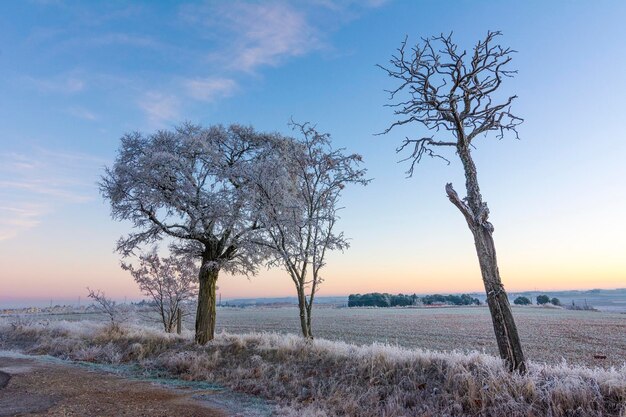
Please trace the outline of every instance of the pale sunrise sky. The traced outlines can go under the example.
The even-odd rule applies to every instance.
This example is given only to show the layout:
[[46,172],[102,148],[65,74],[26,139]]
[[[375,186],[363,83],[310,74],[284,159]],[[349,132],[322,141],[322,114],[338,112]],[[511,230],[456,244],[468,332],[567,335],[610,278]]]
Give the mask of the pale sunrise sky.
[[[135,130],[150,132],[182,122],[251,124],[258,129],[288,133],[288,119],[315,122],[320,130],[332,133],[334,144],[362,154],[372,180],[371,185],[346,189],[339,227],[352,239],[350,250],[330,256],[320,296],[374,291],[415,293],[481,291],[482,284],[472,238],[462,216],[444,195],[445,182],[452,182],[460,193],[464,185],[459,161],[449,166],[436,160],[424,160],[409,180],[403,173],[408,167],[394,151],[404,136],[425,135],[419,125],[374,137],[394,120],[384,90],[396,86],[375,64],[385,64],[407,34],[411,44],[423,37],[451,31],[462,48],[469,48],[489,30],[502,30],[501,43],[518,51],[512,64],[520,73],[502,86],[503,93],[519,95],[512,110],[526,121],[519,129],[521,140],[480,138],[474,151],[484,198],[489,204],[503,282],[508,291],[626,287],[626,137],[623,126],[626,91],[626,1],[337,1],[82,2],[59,0],[34,0],[0,3],[0,306],[33,300],[71,301],[86,295],[85,287],[100,288],[116,298],[140,296],[130,275],[119,267],[120,257],[113,252],[116,240],[129,230],[129,224],[113,221],[96,185],[105,165],[111,165],[123,133]],[[284,270],[263,268],[253,279],[222,274],[218,283],[223,298],[293,295],[293,285]]]

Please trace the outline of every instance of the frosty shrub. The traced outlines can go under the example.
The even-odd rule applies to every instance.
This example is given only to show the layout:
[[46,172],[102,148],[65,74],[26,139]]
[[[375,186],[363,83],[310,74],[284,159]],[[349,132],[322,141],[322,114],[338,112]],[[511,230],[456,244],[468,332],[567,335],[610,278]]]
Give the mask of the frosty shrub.
[[105,292],[98,289],[94,290],[87,288],[88,294],[88,298],[92,299],[97,309],[109,318],[111,326],[117,326],[128,318],[128,312],[114,300],[106,296]]
[[178,313],[182,314],[183,303],[195,297],[197,293],[197,280],[199,269],[194,259],[188,256],[181,256],[159,257],[156,246],[151,251],[138,255],[138,266],[122,262],[122,268],[130,272],[143,294],[150,297],[150,304],[159,316],[164,329],[168,333],[174,330]]

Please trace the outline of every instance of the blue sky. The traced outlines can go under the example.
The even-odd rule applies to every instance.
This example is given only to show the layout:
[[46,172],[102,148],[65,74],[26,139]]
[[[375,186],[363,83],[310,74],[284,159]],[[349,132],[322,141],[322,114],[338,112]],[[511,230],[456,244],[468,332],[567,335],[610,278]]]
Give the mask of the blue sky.
[[[404,136],[424,133],[417,126],[374,137],[393,121],[384,91],[394,84],[375,64],[384,64],[407,34],[411,43],[422,37],[452,31],[460,46],[469,48],[489,30],[503,30],[502,43],[518,51],[512,64],[520,73],[502,89],[519,96],[513,110],[526,121],[520,128],[521,140],[482,138],[475,153],[484,196],[491,209],[503,280],[509,289],[626,287],[626,167],[626,138],[622,128],[626,54],[626,2],[363,1],[171,2],[82,2],[41,0],[1,3],[0,12],[0,301],[29,297],[68,299],[81,295],[88,284],[118,296],[138,294],[129,275],[120,269],[118,256],[112,252],[116,238],[128,230],[128,224],[113,222],[95,186],[103,167],[112,162],[122,133],[134,130],[149,132],[188,120],[205,124],[238,122],[287,133],[287,120],[311,121],[332,134],[336,144],[362,154],[374,180],[369,186],[346,191],[341,227],[353,240],[350,250],[330,257],[323,295],[365,291],[444,292],[480,290],[482,285],[470,234],[457,210],[446,200],[443,187],[450,180],[461,190],[463,182],[459,165],[426,160],[408,180],[394,150]],[[282,271],[272,269],[249,281],[242,277],[221,277],[220,288],[225,297],[291,294],[291,283]]]

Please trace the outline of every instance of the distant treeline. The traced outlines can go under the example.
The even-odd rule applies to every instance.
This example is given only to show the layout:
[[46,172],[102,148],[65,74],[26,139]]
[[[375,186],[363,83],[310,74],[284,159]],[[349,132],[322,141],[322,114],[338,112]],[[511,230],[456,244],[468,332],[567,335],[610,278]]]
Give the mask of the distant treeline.
[[365,294],[351,294],[348,298],[348,307],[386,307],[441,304],[450,305],[479,305],[482,303],[476,298],[474,298],[467,294],[457,295],[445,295],[437,294],[420,297],[415,294],[409,295],[400,294],[396,295],[385,293],[369,293]]

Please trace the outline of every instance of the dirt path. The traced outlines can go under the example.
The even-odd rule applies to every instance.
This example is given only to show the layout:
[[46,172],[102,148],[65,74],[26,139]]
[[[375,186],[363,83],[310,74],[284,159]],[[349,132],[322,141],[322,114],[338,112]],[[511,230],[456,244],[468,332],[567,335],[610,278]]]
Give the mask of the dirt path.
[[137,417],[141,416],[160,417],[172,416],[181,417],[221,417],[226,415],[220,411],[211,409],[191,397],[191,393],[157,386],[148,382],[129,380],[114,375],[85,369],[71,365],[47,363],[33,359],[4,357],[0,357],[0,416],[112,416]]

